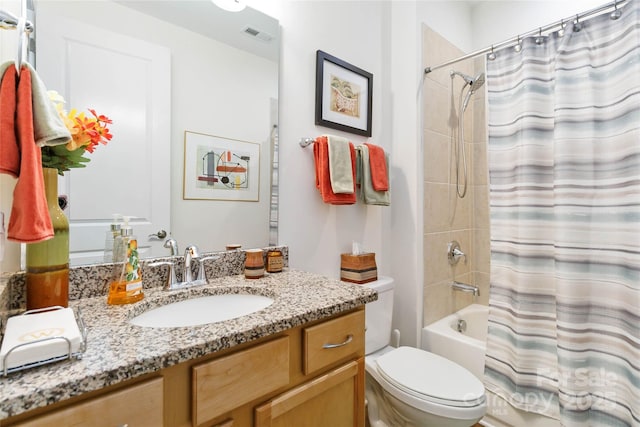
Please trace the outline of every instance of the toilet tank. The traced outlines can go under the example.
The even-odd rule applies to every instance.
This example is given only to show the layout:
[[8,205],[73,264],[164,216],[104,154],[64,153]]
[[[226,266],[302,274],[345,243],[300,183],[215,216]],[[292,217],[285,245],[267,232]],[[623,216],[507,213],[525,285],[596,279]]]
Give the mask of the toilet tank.
[[370,354],[390,344],[392,320],[394,287],[394,279],[380,276],[377,280],[362,285],[377,291],[379,297],[376,301],[366,304],[365,309],[366,322],[365,345],[365,354]]

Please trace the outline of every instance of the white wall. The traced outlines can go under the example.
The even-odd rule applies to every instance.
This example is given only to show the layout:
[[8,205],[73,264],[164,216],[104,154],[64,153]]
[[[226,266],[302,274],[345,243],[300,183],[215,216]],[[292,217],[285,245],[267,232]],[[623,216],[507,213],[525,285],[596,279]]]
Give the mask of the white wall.
[[[363,243],[366,249],[376,252],[379,274],[395,277],[397,287],[395,325],[403,330],[403,342],[414,345],[417,341],[418,319],[421,312],[421,289],[416,285],[421,279],[418,275],[421,250],[418,237],[421,233],[421,222],[417,212],[421,211],[420,180],[418,173],[419,156],[417,106],[420,79],[418,38],[415,2],[347,1],[283,1],[269,2],[269,6],[252,5],[278,18],[282,28],[282,49],[280,79],[280,203],[279,240],[290,247],[291,265],[296,268],[318,273],[335,278],[339,277],[340,253],[349,251],[353,240]],[[391,207],[365,206],[360,203],[350,206],[331,206],[323,203],[314,185],[313,153],[311,147],[303,149],[298,146],[299,138],[329,133],[346,136],[356,144],[365,142],[366,138],[314,125],[315,91],[315,54],[318,48],[374,74],[373,101],[373,134],[371,142],[382,146],[391,153]]]
[[468,52],[472,51],[474,46],[473,19],[471,12],[471,4],[467,1],[453,1],[417,0],[417,20],[426,24],[433,30],[447,38],[450,42],[463,51]]
[[471,51],[487,47],[494,43],[498,43],[522,33],[557,22],[562,19],[574,16],[579,13],[584,12],[601,5],[612,2],[601,0],[539,0],[535,1],[480,1],[472,7],[472,31],[473,35]]
[[382,38],[381,23],[383,19],[381,2],[347,2],[285,1],[279,18],[282,28],[282,41],[280,84],[280,197],[279,242],[290,246],[291,265],[296,268],[323,274],[332,277],[339,277],[340,253],[350,252],[352,240],[361,242],[366,249],[376,252],[380,272],[389,274],[389,260],[383,252],[384,235],[383,217],[388,208],[376,206],[367,207],[360,203],[346,206],[336,206],[324,204],[315,186],[313,154],[312,147],[303,149],[297,144],[301,137],[314,137],[326,133],[346,136],[356,145],[367,141],[364,137],[314,125],[316,50],[322,50],[373,74],[373,135],[370,141],[389,150],[391,143],[389,136],[389,118],[381,115],[385,100],[382,95],[382,67],[384,60],[381,48]]

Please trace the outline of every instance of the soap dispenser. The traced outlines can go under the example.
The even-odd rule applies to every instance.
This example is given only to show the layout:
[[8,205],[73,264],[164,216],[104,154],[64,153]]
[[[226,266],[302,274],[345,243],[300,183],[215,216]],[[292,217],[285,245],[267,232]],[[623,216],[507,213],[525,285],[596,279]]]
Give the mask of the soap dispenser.
[[104,262],[109,263],[116,261],[113,255],[114,253],[114,246],[116,239],[121,233],[121,224],[122,216],[119,214],[112,214],[113,218],[109,228],[106,232],[105,239],[104,258]]
[[113,276],[109,291],[108,299],[107,303],[111,305],[117,305],[133,303],[142,300],[144,296],[142,288],[142,278],[138,252],[137,239],[133,234],[132,227],[128,224],[131,217],[123,216],[124,223],[121,228],[120,234],[114,241],[114,248],[113,257],[115,264]]

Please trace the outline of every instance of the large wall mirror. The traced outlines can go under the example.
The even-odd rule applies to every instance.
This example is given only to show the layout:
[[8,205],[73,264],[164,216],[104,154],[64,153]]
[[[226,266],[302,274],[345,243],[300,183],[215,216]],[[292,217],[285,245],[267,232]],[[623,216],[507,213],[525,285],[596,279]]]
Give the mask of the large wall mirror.
[[[71,224],[70,239],[72,265],[102,262],[106,234],[113,214],[132,216],[131,223],[145,257],[170,255],[164,244],[168,237],[174,237],[181,252],[187,245],[197,245],[203,252],[221,250],[228,244],[240,244],[244,248],[277,244],[277,126],[279,42],[279,25],[277,20],[248,7],[240,12],[226,12],[207,0],[114,1],[102,0],[71,1],[35,0],[35,68],[47,87],[58,91],[66,99],[66,108],[85,111],[89,108],[111,117],[113,140],[90,155],[91,161],[85,169],[73,169],[59,180],[59,192],[69,198],[66,212]],[[258,199],[242,200],[219,191],[212,197],[185,197],[184,186],[194,185],[193,176],[184,176],[186,162],[197,162],[195,175],[212,167],[206,160],[185,156],[185,134],[201,134],[208,141],[224,140],[231,157],[251,146],[251,156],[259,156],[251,170],[253,190],[258,187]]]

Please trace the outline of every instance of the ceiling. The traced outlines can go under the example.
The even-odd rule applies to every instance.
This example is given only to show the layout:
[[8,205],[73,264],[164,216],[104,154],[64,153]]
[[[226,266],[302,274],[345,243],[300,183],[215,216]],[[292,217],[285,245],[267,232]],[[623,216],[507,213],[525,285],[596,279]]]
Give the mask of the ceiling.
[[249,7],[239,12],[229,12],[221,9],[208,0],[114,0],[118,3],[159,19],[186,28],[205,36],[277,62],[279,49],[279,24],[277,20]]

